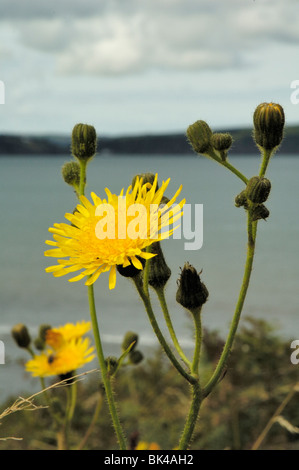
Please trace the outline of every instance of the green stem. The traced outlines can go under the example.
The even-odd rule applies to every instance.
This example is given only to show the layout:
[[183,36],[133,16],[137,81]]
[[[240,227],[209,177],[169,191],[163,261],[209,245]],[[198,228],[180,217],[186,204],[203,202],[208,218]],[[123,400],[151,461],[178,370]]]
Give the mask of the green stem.
[[212,149],[208,155],[208,156],[229,170],[233,173],[239,178],[246,184],[247,184],[248,180],[245,176],[230,163],[226,160],[222,160],[221,157],[214,151]]
[[169,312],[165,296],[164,288],[160,287],[162,288],[157,288],[155,289],[162,309],[167,326],[175,347],[178,353],[187,366],[191,369],[191,362],[186,356],[181,348],[174,329]]
[[190,444],[198,416],[202,400],[201,388],[199,383],[197,380],[192,386],[192,400],[189,412],[187,418],[185,426],[179,443],[178,450],[187,450]]
[[192,315],[194,319],[195,329],[195,346],[192,365],[191,371],[193,375],[198,376],[198,373],[200,357],[202,338],[201,312],[201,307],[193,311]]
[[[95,305],[93,285],[89,285],[88,288],[88,296],[91,320],[92,324],[98,359],[102,375],[104,386],[106,393],[109,409],[117,439],[121,450],[125,450],[127,448],[125,439],[119,419],[114,399],[112,387],[107,371],[99,330]],[[80,160],[80,175],[79,196],[84,195],[86,180],[86,173],[87,161]]]
[[242,285],[240,291],[229,333],[222,353],[216,368],[210,380],[204,389],[203,394],[205,398],[210,393],[221,377],[225,369],[232,347],[242,311],[249,285],[255,250],[255,245],[256,225],[258,224],[252,222],[250,213],[248,210],[248,237],[247,254]]
[[115,432],[118,440],[119,445],[121,450],[127,450],[126,442],[119,419],[114,399],[113,394],[112,386],[108,376],[107,371],[99,330],[96,311],[95,305],[93,285],[89,285],[88,288],[88,295],[90,311],[91,318],[96,348],[101,371],[110,413]]
[[247,184],[248,180],[243,174],[227,161],[222,161],[221,164],[232,172],[246,184]]
[[161,345],[168,357],[172,363],[180,373],[188,382],[193,383],[195,382],[195,379],[183,368],[174,355],[171,350],[160,329],[155,317],[151,304],[149,297],[146,293],[143,286],[141,279],[137,276],[133,278],[135,285],[140,296],[144,304],[151,325]]
[[68,386],[67,386],[69,390],[70,388],[69,397],[69,405],[67,415],[67,421],[70,423],[73,417],[74,412],[76,404],[77,394],[77,383],[75,382]]
[[263,178],[265,174],[272,154],[273,152],[273,150],[269,150],[263,149],[262,152],[262,162],[261,164],[259,176]]
[[87,161],[84,161],[80,160],[80,177],[79,192],[79,196],[83,195],[85,190],[86,180],[86,175]]

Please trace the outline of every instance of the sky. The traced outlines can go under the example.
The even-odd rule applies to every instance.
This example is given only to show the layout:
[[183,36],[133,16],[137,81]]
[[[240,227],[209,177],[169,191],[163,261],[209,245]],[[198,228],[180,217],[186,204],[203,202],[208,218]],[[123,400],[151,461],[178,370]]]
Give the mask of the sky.
[[254,109],[259,103],[273,101],[284,106],[287,125],[299,124],[299,91],[296,103],[292,98],[292,83],[299,87],[299,0],[50,0],[0,0],[0,94],[0,134],[69,134],[76,123],[81,122],[94,125],[98,134],[108,136],[146,134],[165,134],[185,132],[188,125],[199,119],[207,121],[213,129],[229,130],[234,128],[251,126]]

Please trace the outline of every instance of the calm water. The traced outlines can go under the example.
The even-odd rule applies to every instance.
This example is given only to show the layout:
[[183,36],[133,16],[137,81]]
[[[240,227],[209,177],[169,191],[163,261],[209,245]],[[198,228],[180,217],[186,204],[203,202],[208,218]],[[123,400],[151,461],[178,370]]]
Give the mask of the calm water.
[[[64,183],[60,175],[61,166],[69,157],[51,157],[46,158],[24,157],[1,157],[0,187],[2,206],[0,292],[1,297],[0,340],[4,341],[6,350],[5,365],[0,365],[0,397],[4,397],[10,392],[16,393],[34,388],[34,383],[23,371],[17,360],[26,356],[15,346],[10,337],[11,326],[19,322],[27,324],[33,335],[41,323],[59,325],[69,321],[90,320],[84,283],[69,283],[65,277],[56,279],[43,271],[52,262],[42,255],[47,246],[43,242],[49,237],[47,228],[55,222],[63,222],[64,212],[72,212],[76,202],[71,188]],[[243,209],[234,207],[234,196],[244,188],[242,182],[229,172],[210,160],[185,156],[172,158],[161,157],[99,156],[89,165],[87,195],[91,190],[103,196],[106,185],[113,192],[118,193],[122,187],[127,187],[135,173],[150,171],[159,173],[159,180],[171,178],[168,194],[172,195],[179,185],[183,184],[182,196],[192,205],[203,204],[204,216],[203,230],[204,240],[202,248],[196,251],[184,251],[184,240],[168,240],[163,243],[164,252],[173,274],[169,282],[167,294],[175,327],[184,346],[189,348],[191,337],[190,319],[175,302],[176,282],[180,268],[186,260],[203,272],[202,277],[211,294],[203,314],[204,326],[217,329],[225,335],[229,326],[241,282],[246,247],[245,216]],[[267,177],[272,181],[272,190],[267,205],[271,214],[267,222],[260,221],[256,257],[252,279],[243,315],[250,315],[267,320],[276,325],[281,333],[291,339],[299,339],[298,284],[298,241],[299,237],[298,196],[299,159],[278,154],[272,160]],[[107,275],[103,274],[94,286],[100,325],[102,330],[105,352],[117,354],[124,331],[133,330],[140,334],[139,348],[145,351],[156,342],[141,304],[130,282],[119,276],[115,290],[109,292]],[[232,163],[249,177],[258,174],[259,158],[250,156],[232,158]]]

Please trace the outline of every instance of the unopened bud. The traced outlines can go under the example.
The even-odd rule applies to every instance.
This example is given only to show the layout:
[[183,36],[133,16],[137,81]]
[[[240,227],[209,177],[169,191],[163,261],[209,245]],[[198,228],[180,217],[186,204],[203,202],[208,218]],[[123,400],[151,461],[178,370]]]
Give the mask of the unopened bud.
[[136,365],[142,361],[144,356],[143,355],[139,350],[134,350],[129,353],[129,359],[130,363]]
[[[131,263],[131,264],[125,267],[122,266],[124,265],[118,265],[116,266],[118,273],[124,277],[130,278],[134,278],[139,275],[140,275],[141,271],[141,270],[137,268]],[[138,259],[141,263],[144,268],[145,265],[145,259],[137,256]]]
[[75,161],[71,161],[64,164],[61,171],[62,171],[62,176],[65,182],[70,185],[75,187],[79,186],[80,180],[80,167],[79,163]]
[[258,204],[252,211],[252,215],[251,213],[252,219],[252,221],[256,221],[260,219],[264,219],[264,220],[269,217],[270,213],[266,206],[262,204]]
[[155,289],[159,288],[163,288],[166,284],[171,275],[171,271],[166,262],[161,247],[160,242],[155,242],[150,246],[150,251],[156,255],[148,261],[149,265],[149,269],[148,280],[149,285]]
[[269,195],[271,188],[271,183],[267,178],[256,176],[254,176],[248,181],[246,189],[246,195],[249,200],[254,203],[260,204],[266,201]]
[[230,134],[226,133],[214,133],[211,139],[211,143],[215,150],[220,152],[222,160],[226,160],[227,153],[231,146],[233,142],[232,136]]
[[105,360],[105,362],[108,374],[111,375],[115,372],[118,366],[118,360],[116,357],[112,356],[108,356]]
[[72,152],[74,156],[80,160],[85,161],[89,160],[91,158],[95,155],[97,143],[97,139],[96,132],[94,127],[90,125],[80,123],[74,126],[72,133]]
[[249,208],[248,207],[247,199],[246,195],[246,191],[244,189],[242,192],[238,194],[235,198],[235,205],[236,207],[240,207],[244,206],[245,209]]
[[185,308],[191,311],[201,308],[203,304],[208,300],[209,293],[205,285],[201,281],[200,276],[197,272],[194,267],[187,262],[181,271],[181,275],[178,284],[178,289],[176,294],[176,298],[177,302],[181,304]]
[[212,131],[208,124],[204,121],[200,120],[193,124],[188,127],[186,134],[189,141],[193,149],[196,153],[200,153],[204,154],[207,153],[211,146]]
[[39,350],[43,350],[45,346],[46,339],[46,335],[47,331],[51,329],[51,326],[47,324],[41,324],[39,328],[39,332],[38,337],[34,340],[34,344],[37,349]]
[[135,332],[129,331],[125,334],[125,335],[123,339],[122,346],[123,351],[126,351],[131,345],[131,352],[136,347],[138,340],[138,336]]
[[[154,182],[155,178],[155,174],[151,173],[141,173],[143,174],[139,174],[133,177],[132,182],[132,186],[133,188],[135,184],[138,177],[139,180],[142,179],[142,183],[143,185],[147,183],[148,183],[152,186]],[[157,182],[156,191],[158,188],[158,184]]]
[[283,132],[285,121],[285,117],[283,109],[279,104],[273,103],[263,103],[259,105],[255,110],[253,118],[254,128],[254,138],[258,146],[270,151],[281,144],[283,137]]
[[20,324],[17,324],[13,327],[11,332],[13,337],[17,344],[20,348],[28,348],[31,342],[31,338],[28,331],[27,327],[23,324],[19,323]]

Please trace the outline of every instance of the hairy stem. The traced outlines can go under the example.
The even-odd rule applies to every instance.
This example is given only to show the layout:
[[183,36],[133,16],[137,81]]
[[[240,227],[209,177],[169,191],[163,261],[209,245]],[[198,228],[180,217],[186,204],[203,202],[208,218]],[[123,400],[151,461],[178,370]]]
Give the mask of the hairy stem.
[[221,377],[225,369],[232,347],[238,326],[250,281],[255,250],[256,222],[252,222],[250,211],[248,211],[248,229],[247,227],[248,234],[247,255],[245,265],[243,279],[233,318],[223,351],[213,375],[208,383],[205,387],[203,393],[205,398],[213,389]]
[[114,399],[113,393],[112,386],[107,373],[107,369],[106,365],[100,336],[95,305],[94,296],[93,286],[91,284],[88,288],[88,295],[90,310],[91,319],[92,323],[95,342],[98,358],[102,375],[102,378],[104,385],[110,413],[112,421],[118,442],[121,450],[125,450],[127,448],[125,439],[120,422],[117,411]]
[[177,338],[171,319],[168,308],[165,296],[165,293],[163,288],[155,288],[156,292],[162,309],[165,320],[167,326],[174,345],[178,353],[187,366],[191,369],[191,361],[187,358],[182,349]]

